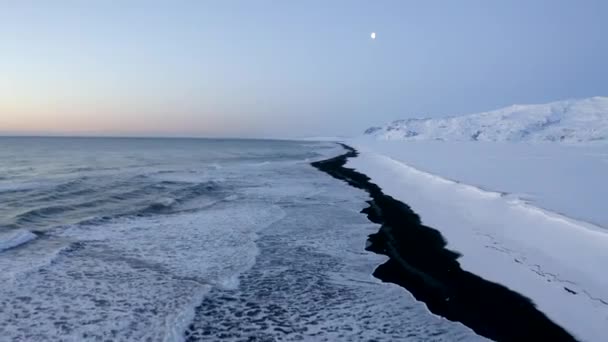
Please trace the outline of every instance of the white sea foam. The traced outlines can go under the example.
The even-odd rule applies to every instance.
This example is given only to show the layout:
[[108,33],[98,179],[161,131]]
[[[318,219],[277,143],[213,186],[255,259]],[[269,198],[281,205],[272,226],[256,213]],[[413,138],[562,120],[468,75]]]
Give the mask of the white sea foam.
[[157,209],[164,208],[169,208],[171,207],[177,202],[176,199],[169,197],[165,197],[157,200],[153,202],[150,206],[152,208],[159,208]]
[[37,235],[29,231],[22,229],[18,229],[20,230],[15,230],[3,233],[0,233],[0,252],[9,249],[17,247],[21,245],[29,242],[37,238]]
[[[264,203],[241,203],[237,205],[226,202],[201,212],[179,215],[115,220],[101,226],[74,226],[50,234],[49,239],[71,241],[70,246],[54,258],[51,264],[44,265],[36,271],[14,276],[12,280],[1,289],[0,304],[8,309],[0,313],[0,329],[8,339],[38,340],[41,335],[52,341],[68,337],[74,339],[89,339],[93,338],[127,340],[175,340],[186,325],[202,295],[213,286],[235,284],[238,274],[251,267],[258,252],[255,242],[256,231],[282,217],[283,213],[279,208]],[[36,314],[36,324],[32,325],[30,319],[22,319]]]
[[0,281],[6,288],[8,283],[19,277],[23,277],[32,272],[34,272],[51,264],[62,252],[70,247],[70,242],[62,239],[50,239],[45,237],[32,240],[21,248],[14,248],[6,250],[0,253]]
[[167,317],[165,324],[169,327],[165,336],[163,342],[184,342],[184,333],[195,317],[195,309],[202,301],[204,297],[212,286],[206,286],[201,288],[198,292],[193,295],[189,303],[182,308],[176,315]]
[[195,319],[186,334],[194,340],[211,341],[281,340],[286,341],[397,341],[401,340],[440,341],[486,341],[462,325],[431,314],[422,302],[418,302],[401,287],[383,283],[372,276],[374,269],[388,258],[364,251],[367,235],[377,232],[378,226],[369,222],[360,212],[368,198],[363,191],[346,186],[341,182],[319,173],[319,178],[312,179],[316,187],[299,183],[296,178],[281,184],[274,191],[264,193],[285,203],[286,216],[260,232],[259,246],[260,252],[253,267],[241,275],[239,287],[229,286],[211,291],[196,312]]

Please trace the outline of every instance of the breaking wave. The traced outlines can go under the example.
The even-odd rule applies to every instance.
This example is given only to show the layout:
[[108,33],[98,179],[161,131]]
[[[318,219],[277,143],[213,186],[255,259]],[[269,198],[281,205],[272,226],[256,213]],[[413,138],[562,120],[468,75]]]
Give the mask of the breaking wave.
[[17,247],[24,244],[29,242],[37,238],[37,235],[29,231],[22,229],[11,231],[4,233],[0,234],[0,252]]
[[163,180],[159,181],[152,178],[144,177],[132,177],[129,181],[121,180],[103,184],[97,184],[96,180],[88,181],[83,179],[62,183],[54,187],[45,189],[33,195],[16,197],[9,205],[16,207],[7,215],[3,215],[9,219],[3,223],[0,218],[0,227],[43,230],[62,225],[86,222],[99,218],[102,212],[104,218],[112,218],[128,216],[142,216],[160,214],[170,214],[193,208],[190,202],[201,202],[208,203],[226,197],[229,193],[229,189],[214,181],[192,182],[167,181]]

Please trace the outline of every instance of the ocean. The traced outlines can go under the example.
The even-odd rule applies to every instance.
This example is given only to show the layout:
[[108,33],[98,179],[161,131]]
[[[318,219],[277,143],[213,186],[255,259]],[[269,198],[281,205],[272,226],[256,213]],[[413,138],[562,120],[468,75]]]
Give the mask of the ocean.
[[364,250],[368,236],[379,229],[358,212],[366,206],[367,194],[313,168],[309,163],[341,154],[343,148],[332,143],[292,141],[198,139],[1,137],[0,146],[0,341],[297,341],[389,341],[400,340],[470,341],[483,339],[464,326],[431,314],[426,307],[398,286],[382,283],[371,274],[387,258]]

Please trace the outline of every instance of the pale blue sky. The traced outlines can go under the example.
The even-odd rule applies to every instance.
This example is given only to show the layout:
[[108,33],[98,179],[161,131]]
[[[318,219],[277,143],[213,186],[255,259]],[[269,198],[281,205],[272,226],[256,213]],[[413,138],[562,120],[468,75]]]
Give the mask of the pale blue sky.
[[[487,110],[515,103],[533,103],[608,94],[608,1],[563,0],[355,1],[67,1],[9,1],[0,4],[0,131],[39,132],[64,132],[84,134],[251,136],[288,136],[353,134],[393,119],[420,116],[443,116]],[[378,39],[371,41],[370,32],[377,31]]]

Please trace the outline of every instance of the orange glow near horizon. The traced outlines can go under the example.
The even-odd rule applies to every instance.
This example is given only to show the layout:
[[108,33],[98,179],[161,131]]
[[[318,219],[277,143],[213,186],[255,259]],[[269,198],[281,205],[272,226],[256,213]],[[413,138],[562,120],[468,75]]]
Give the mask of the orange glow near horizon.
[[19,134],[25,132],[29,134],[33,133],[72,134],[143,134],[194,135],[208,136],[237,135],[247,134],[248,129],[255,126],[255,122],[244,120],[237,120],[234,116],[201,114],[195,114],[178,110],[151,110],[137,109],[117,110],[113,108],[91,108],[84,110],[77,108],[49,108],[45,110],[38,109],[33,106],[29,108],[19,107],[0,106],[0,133]]

